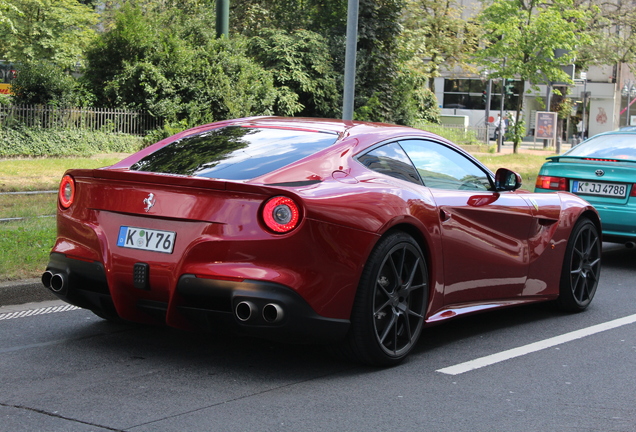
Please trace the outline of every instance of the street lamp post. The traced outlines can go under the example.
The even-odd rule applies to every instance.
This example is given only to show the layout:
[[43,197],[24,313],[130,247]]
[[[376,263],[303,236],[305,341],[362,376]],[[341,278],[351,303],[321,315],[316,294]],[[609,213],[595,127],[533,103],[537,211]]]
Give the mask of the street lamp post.
[[581,73],[581,78],[584,84],[582,98],[583,103],[582,116],[582,120],[581,118],[582,123],[580,139],[584,141],[587,134],[587,111],[586,113],[588,99],[590,95],[587,91],[587,75],[586,71]]
[[488,146],[490,144],[489,133],[490,119],[489,121],[490,113],[490,109],[492,89],[492,79],[489,78],[489,71],[486,69],[481,72],[482,80],[487,80],[486,89],[485,114],[485,121],[484,121],[486,128],[486,134],[485,141]]
[[636,85],[629,80],[623,87],[621,93],[623,96],[627,97],[627,103],[626,110],[627,108],[626,126],[631,126],[630,109],[631,104],[633,98],[636,98]]

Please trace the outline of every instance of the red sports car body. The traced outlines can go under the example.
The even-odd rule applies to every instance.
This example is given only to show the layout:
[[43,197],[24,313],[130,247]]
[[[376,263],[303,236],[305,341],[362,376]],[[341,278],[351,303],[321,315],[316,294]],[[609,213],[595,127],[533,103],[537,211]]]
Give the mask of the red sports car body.
[[325,341],[337,343],[345,353],[370,364],[393,364],[403,359],[416,342],[423,325],[474,312],[537,301],[557,300],[565,309],[582,310],[592,301],[600,270],[600,221],[594,208],[571,193],[535,194],[519,190],[520,176],[503,168],[495,175],[459,147],[432,133],[400,126],[332,120],[265,117],[225,121],[194,128],[159,142],[112,166],[93,170],[69,170],[61,182],[58,207],[58,235],[42,282],[64,301],[91,310],[103,318],[165,324],[183,329],[204,328],[216,331],[231,331],[289,341]]

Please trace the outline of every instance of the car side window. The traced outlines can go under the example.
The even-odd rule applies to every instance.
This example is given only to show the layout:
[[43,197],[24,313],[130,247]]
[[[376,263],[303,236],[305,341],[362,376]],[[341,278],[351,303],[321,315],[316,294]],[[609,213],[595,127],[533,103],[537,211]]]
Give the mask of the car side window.
[[396,178],[420,185],[422,184],[413,164],[398,143],[390,143],[374,149],[358,157],[358,161],[370,169],[377,172]]
[[412,161],[426,186],[432,188],[458,190],[486,191],[491,189],[491,184],[487,172],[462,154],[442,144],[426,140],[412,139],[399,142],[408,156]]

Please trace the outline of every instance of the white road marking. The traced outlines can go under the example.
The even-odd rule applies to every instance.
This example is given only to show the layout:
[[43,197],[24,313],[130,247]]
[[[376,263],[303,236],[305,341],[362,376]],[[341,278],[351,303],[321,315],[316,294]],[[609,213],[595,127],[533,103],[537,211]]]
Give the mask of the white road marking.
[[63,304],[65,305],[47,307],[43,308],[34,309],[5,313],[0,314],[0,320],[5,320],[25,317],[52,313],[63,312],[80,309],[81,308],[68,304]]
[[581,338],[636,322],[636,314],[632,315],[578,330],[558,336],[494,354],[452,366],[437,370],[437,372],[452,375],[456,375],[511,359],[558,345]]

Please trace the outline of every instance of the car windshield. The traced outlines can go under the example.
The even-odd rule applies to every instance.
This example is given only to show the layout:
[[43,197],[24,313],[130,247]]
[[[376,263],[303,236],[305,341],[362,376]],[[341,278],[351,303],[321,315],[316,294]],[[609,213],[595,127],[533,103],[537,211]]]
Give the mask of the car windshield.
[[255,127],[229,126],[185,137],[163,147],[132,165],[131,170],[233,180],[248,180],[268,173],[306,157],[330,146],[338,139],[338,134],[316,131]]
[[617,133],[616,134],[600,135],[593,137],[587,141],[573,148],[564,154],[564,156],[571,156],[591,158],[608,159],[636,160],[636,134],[627,133],[623,134]]

